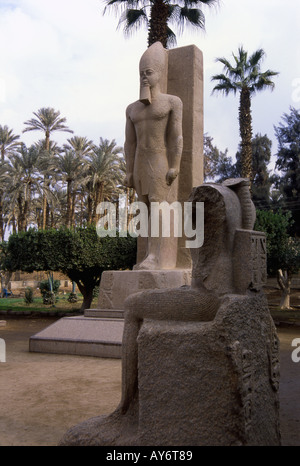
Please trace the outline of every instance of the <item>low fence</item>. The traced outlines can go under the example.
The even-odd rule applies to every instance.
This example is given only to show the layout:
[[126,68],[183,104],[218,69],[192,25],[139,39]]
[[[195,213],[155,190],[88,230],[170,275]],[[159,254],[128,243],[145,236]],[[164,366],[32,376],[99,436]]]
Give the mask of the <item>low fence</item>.
[[[19,281],[10,281],[7,288],[13,292],[18,291],[23,291],[28,287],[30,287],[34,289],[39,288],[39,286],[40,282],[35,280],[23,280]],[[72,281],[68,280],[60,280],[60,288],[66,289],[71,291],[72,289]]]

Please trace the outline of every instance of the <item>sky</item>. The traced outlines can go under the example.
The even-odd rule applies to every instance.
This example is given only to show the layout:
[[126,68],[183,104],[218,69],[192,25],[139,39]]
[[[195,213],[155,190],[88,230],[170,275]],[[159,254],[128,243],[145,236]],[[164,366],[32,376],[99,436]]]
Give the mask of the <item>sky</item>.
[[[139,78],[138,69],[140,57],[147,47],[147,31],[143,29],[129,37],[125,37],[122,28],[117,29],[118,17],[114,12],[103,14],[104,2],[100,0],[0,0],[0,125],[7,125],[27,146],[43,138],[42,132],[28,132],[23,134],[24,122],[34,117],[33,113],[44,106],[59,110],[76,136],[85,136],[98,144],[101,137],[110,140],[114,139],[118,145],[123,146],[125,131],[125,111],[128,104],[138,99],[139,89]],[[278,126],[284,113],[289,113],[290,106],[300,109],[300,0],[290,0],[286,3],[281,0],[220,0],[216,7],[203,6],[206,22],[205,32],[190,29],[177,36],[177,47],[193,44],[203,51],[204,63],[204,132],[213,138],[213,142],[221,151],[228,149],[228,153],[234,160],[239,142],[238,111],[238,95],[225,97],[220,94],[211,94],[214,84],[210,77],[223,71],[221,64],[215,61],[217,57],[231,58],[241,44],[250,54],[261,47],[266,54],[261,71],[268,69],[281,73],[274,80],[276,88],[272,91],[266,90],[252,98],[253,135],[258,133],[265,134],[272,140],[272,167],[276,159],[277,143],[274,133],[274,125]],[[59,144],[65,143],[70,134],[55,132],[51,138]]]

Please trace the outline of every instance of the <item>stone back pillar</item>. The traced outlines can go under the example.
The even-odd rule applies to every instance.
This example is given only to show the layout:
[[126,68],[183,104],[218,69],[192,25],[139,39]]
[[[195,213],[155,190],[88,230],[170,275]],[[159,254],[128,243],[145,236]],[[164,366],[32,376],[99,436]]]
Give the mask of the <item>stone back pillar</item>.
[[[203,164],[203,58],[202,51],[198,49],[195,45],[193,45],[168,50],[168,82],[167,93],[180,97],[183,103],[183,149],[179,179],[178,200],[183,203],[187,201],[193,188],[202,184],[204,179]],[[191,267],[191,260],[189,251],[185,246],[186,237],[183,235],[178,241],[177,268],[187,268]]]

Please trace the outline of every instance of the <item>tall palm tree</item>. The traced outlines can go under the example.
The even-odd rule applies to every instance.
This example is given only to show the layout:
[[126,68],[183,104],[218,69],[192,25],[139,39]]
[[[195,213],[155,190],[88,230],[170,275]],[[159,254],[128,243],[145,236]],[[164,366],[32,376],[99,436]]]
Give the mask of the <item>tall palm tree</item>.
[[3,205],[4,195],[5,193],[3,187],[7,179],[7,163],[5,163],[5,157],[11,156],[20,144],[19,140],[19,135],[14,135],[13,130],[8,128],[8,126],[0,126],[0,146],[1,158],[0,177],[1,181],[0,192],[0,240],[3,241],[4,237]]
[[9,192],[11,203],[12,211],[17,212],[18,224],[18,231],[25,231],[33,219],[31,208],[33,193],[41,193],[40,182],[40,176],[38,170],[38,164],[39,152],[36,146],[32,146],[28,149],[23,143],[18,151],[13,154],[10,159],[10,171],[12,183]]
[[1,161],[4,162],[5,158],[5,156],[10,156],[14,151],[21,143],[18,140],[20,136],[19,135],[15,135],[11,132],[14,130],[7,128],[9,127],[5,125],[3,128],[0,124],[0,145],[1,157]]
[[39,228],[44,229],[50,227],[50,216],[51,206],[57,203],[55,199],[57,194],[56,183],[58,180],[58,173],[56,169],[56,156],[61,152],[61,148],[54,142],[50,140],[48,146],[49,150],[46,150],[46,140],[41,140],[34,144],[39,151],[38,166],[39,172],[43,177],[41,181],[42,192],[41,213],[42,219],[41,223],[39,222]]
[[201,8],[202,5],[211,5],[217,2],[217,0],[178,0],[177,4],[169,0],[105,0],[106,5],[104,12],[111,8],[120,6],[121,14],[118,27],[124,23],[124,33],[128,34],[142,25],[146,26],[148,30],[148,46],[152,45],[155,41],[160,41],[165,48],[176,44],[176,34],[170,29],[169,24],[175,23],[179,28],[180,33],[186,25],[201,29],[205,28],[205,18]]
[[51,133],[55,131],[62,131],[72,133],[74,132],[65,125],[66,119],[59,116],[61,112],[49,107],[47,108],[40,108],[37,112],[33,112],[34,116],[36,117],[24,122],[26,127],[22,132],[34,131],[38,130],[43,132],[45,135],[45,148],[47,151],[49,150],[50,138]]
[[66,182],[67,186],[67,203],[65,223],[69,229],[72,225],[72,216],[73,204],[75,201],[75,196],[76,190],[73,186],[76,180],[78,181],[82,169],[83,161],[82,157],[74,151],[70,150],[66,150],[63,154],[59,154],[56,158],[56,166],[59,173],[63,182]]
[[[38,130],[43,132],[45,135],[45,150],[48,152],[50,149],[50,136],[52,132],[57,131],[62,131],[72,133],[74,132],[65,125],[66,119],[60,116],[60,112],[48,107],[49,108],[40,108],[37,112],[33,112],[34,116],[36,117],[24,122],[26,127],[22,132],[34,131]],[[44,194],[43,203],[43,224],[42,226],[45,230],[47,223],[47,198]],[[45,190],[46,190],[49,184],[48,177],[46,174],[44,178]]]
[[85,184],[88,190],[88,223],[96,222],[98,218],[97,209],[98,204],[104,200],[110,197],[105,195],[111,192],[111,185],[115,186],[121,182],[121,176],[119,168],[120,157],[120,153],[122,153],[122,148],[117,146],[115,140],[110,141],[100,138],[100,142],[99,146],[94,145],[92,153],[86,157],[87,163],[87,172],[85,182]]
[[82,227],[84,216],[84,203],[85,191],[86,164],[86,157],[92,153],[92,148],[94,144],[92,140],[87,140],[89,139],[85,137],[75,136],[67,140],[68,144],[64,145],[64,150],[71,150],[75,151],[75,154],[82,158],[82,166],[73,182],[72,196],[71,203],[71,214],[70,212],[71,220],[70,219],[71,225],[75,225],[75,215],[76,197],[78,196],[80,204],[79,217],[79,223]]
[[5,227],[4,217],[5,219],[5,211],[4,207],[6,195],[11,185],[11,180],[10,165],[8,161],[4,160],[4,161],[0,160],[0,187],[1,185],[0,194],[0,239],[1,243],[4,239]]
[[251,97],[257,92],[267,89],[273,89],[275,85],[271,78],[280,73],[269,70],[262,72],[261,66],[265,53],[263,49],[259,49],[249,56],[247,52],[240,46],[237,55],[233,54],[234,61],[233,65],[225,58],[217,58],[217,61],[223,64],[224,68],[224,73],[215,75],[210,79],[219,83],[213,88],[213,92],[221,92],[227,96],[231,92],[235,94],[239,91],[239,127],[241,139],[241,152],[242,176],[251,180],[252,174],[252,128],[251,105]]

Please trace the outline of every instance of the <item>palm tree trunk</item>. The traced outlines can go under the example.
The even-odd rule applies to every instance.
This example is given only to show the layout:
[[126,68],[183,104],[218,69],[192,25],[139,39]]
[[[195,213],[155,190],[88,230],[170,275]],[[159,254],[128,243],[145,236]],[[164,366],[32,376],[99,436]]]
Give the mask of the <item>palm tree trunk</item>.
[[26,231],[27,229],[28,222],[29,210],[29,203],[28,199],[24,201],[23,218],[23,231]]
[[97,214],[97,207],[103,199],[103,183],[102,181],[96,183],[95,192],[95,200],[93,212],[93,222],[95,223],[97,222],[99,218],[99,214]]
[[87,204],[87,223],[90,224],[92,223],[92,212],[93,200],[91,194],[88,195]]
[[280,309],[283,310],[290,309],[290,304],[291,282],[291,275],[287,270],[283,271],[280,268],[277,273],[277,280],[282,292],[280,304]]
[[15,214],[15,210],[13,209],[11,222],[13,230],[13,234],[16,234],[17,233],[16,220]]
[[27,186],[24,205],[24,231],[26,231],[29,223],[30,210],[31,206],[31,183],[29,182]]
[[3,217],[3,194],[4,196],[3,190],[0,190],[0,237],[1,243],[4,239],[4,234]]
[[76,196],[76,192],[73,192],[72,197],[71,204],[72,202],[71,211],[71,218],[70,225],[71,227],[75,227],[75,212]]
[[42,213],[43,217],[42,224],[42,229],[45,230],[47,226],[48,214],[48,207],[47,196],[46,192],[48,183],[48,178],[45,174],[44,179],[44,185],[43,200],[43,204]]
[[18,218],[18,232],[24,231],[24,215],[23,204],[23,200],[21,195],[20,194],[17,200],[19,213]]
[[[49,178],[46,174],[44,177],[44,181],[43,206],[43,216],[42,229],[44,230],[47,228],[48,224],[49,212],[49,208],[47,200],[47,190],[49,182],[48,179]],[[45,133],[45,148],[49,155],[50,157],[50,133],[48,129]]]
[[250,183],[252,180],[252,129],[251,104],[250,92],[248,88],[242,88],[240,95],[239,120],[239,124],[241,140],[241,151],[242,177],[250,179]]
[[66,225],[69,229],[71,225],[71,212],[72,208],[71,191],[71,185],[72,181],[68,179],[67,184],[67,206],[66,221]]
[[149,25],[148,42],[149,47],[154,43],[158,41],[162,43],[163,47],[167,48],[167,31],[168,9],[168,4],[163,0],[155,0],[152,5],[151,10]]

